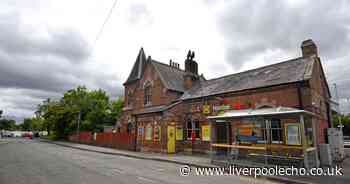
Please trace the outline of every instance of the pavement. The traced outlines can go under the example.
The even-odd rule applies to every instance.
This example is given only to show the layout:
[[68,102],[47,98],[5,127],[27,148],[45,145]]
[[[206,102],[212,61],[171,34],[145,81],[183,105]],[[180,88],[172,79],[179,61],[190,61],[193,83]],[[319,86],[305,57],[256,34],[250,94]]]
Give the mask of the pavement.
[[[107,148],[101,148],[97,147],[94,151],[89,151],[81,149],[92,148],[81,145],[74,145],[78,148],[69,147],[72,146],[53,144],[37,140],[21,139],[8,139],[6,140],[0,140],[8,143],[6,144],[0,144],[0,183],[13,184],[11,183],[20,184],[93,184],[107,184],[111,183],[116,184],[136,183],[149,184],[182,184],[199,183],[204,184],[221,183],[225,184],[242,183],[277,183],[262,178],[256,179],[250,177],[228,176],[197,176],[193,175],[185,176],[181,176],[179,172],[179,164],[168,162],[149,159],[142,159],[131,156],[126,156],[119,154],[110,154],[105,151],[113,152]],[[101,151],[105,152],[103,155]]]
[[[57,141],[53,141],[43,140],[59,145],[87,151],[91,151],[101,153],[113,155],[118,155],[130,157],[140,159],[144,159],[158,161],[173,163],[183,165],[188,165],[194,167],[217,167],[209,162],[211,158],[197,155],[195,156],[178,154],[170,155],[151,153],[134,152],[130,151],[118,150],[114,149],[82,144],[73,143],[69,142]],[[343,176],[265,176],[259,178],[268,180],[272,182],[305,184],[306,183],[322,183],[326,184],[330,183],[339,184],[348,184],[350,181],[350,158],[346,158],[338,167],[342,167]],[[347,154],[350,155],[350,149],[346,149]]]

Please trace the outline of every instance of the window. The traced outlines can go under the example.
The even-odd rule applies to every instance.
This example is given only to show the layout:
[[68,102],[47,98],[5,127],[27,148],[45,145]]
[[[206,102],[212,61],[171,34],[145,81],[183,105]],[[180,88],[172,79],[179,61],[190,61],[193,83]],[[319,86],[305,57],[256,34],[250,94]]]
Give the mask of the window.
[[154,127],[154,141],[160,141],[161,139],[161,126],[157,125]]
[[240,122],[233,125],[236,130],[235,135],[236,135],[236,139],[239,143],[258,144],[262,144],[266,143],[266,128],[265,120],[263,119],[245,118]]
[[146,126],[145,140],[152,140],[153,131],[152,126],[150,123]]
[[194,131],[196,139],[199,139],[200,137],[200,124],[198,120],[193,120],[193,122],[190,118],[188,121],[187,119],[187,131],[186,135],[187,133],[186,137],[187,135],[187,140],[191,140],[192,138],[192,131]]
[[147,83],[144,88],[144,105],[147,105],[151,104],[151,96],[152,98],[151,94],[152,96],[151,91],[151,84],[149,83]]
[[305,133],[308,145],[312,147],[314,146],[313,142],[314,144],[313,131],[314,133],[313,129],[312,122],[311,118],[306,118],[304,119],[305,127],[304,125],[305,129]]
[[130,121],[127,125],[127,132],[128,134],[132,133],[133,125]]
[[289,145],[301,145],[301,141],[300,132],[299,124],[293,123],[289,123],[285,125],[287,127],[285,128],[286,134],[286,144]]
[[271,143],[275,143],[278,144],[282,143],[282,132],[281,121],[278,119],[272,119],[271,122]]
[[132,97],[133,96],[131,92],[129,90],[127,98],[127,105],[128,107],[132,107],[133,102]]

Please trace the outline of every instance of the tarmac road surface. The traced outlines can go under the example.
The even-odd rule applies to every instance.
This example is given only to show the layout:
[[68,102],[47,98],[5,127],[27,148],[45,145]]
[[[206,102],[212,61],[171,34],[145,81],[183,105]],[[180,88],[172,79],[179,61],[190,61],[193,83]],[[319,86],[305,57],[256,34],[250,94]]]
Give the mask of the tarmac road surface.
[[6,144],[0,144],[0,184],[84,184],[132,184],[136,183],[149,184],[161,184],[165,183],[174,184],[198,183],[203,184],[214,184],[225,183],[229,184],[240,183],[272,183],[270,181],[248,177],[228,176],[180,176],[179,171],[180,165],[170,163],[139,159],[131,158],[122,156],[110,155],[79,150],[33,140],[23,139],[0,139],[0,142],[10,142]]

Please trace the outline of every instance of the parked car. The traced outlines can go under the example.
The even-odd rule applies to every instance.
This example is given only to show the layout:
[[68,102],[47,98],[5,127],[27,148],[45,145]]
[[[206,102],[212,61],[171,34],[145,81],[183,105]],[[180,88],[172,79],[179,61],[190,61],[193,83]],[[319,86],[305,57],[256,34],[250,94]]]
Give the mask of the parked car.
[[25,133],[21,136],[24,138],[31,139],[33,139],[33,135],[29,133]]
[[22,137],[22,132],[18,131],[14,131],[13,133],[14,137]]
[[12,132],[6,131],[3,133],[3,137],[14,137],[14,134]]
[[35,132],[34,135],[35,138],[39,138],[40,137],[39,132]]

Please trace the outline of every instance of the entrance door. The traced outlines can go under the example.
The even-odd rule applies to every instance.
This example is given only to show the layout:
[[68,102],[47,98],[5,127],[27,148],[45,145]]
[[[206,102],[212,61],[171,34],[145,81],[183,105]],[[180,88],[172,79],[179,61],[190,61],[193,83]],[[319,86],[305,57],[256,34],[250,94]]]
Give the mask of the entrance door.
[[[229,133],[228,124],[225,122],[219,122],[221,123],[217,123],[215,128],[216,130],[216,142],[220,144],[229,144],[231,143],[229,139]],[[217,154],[220,155],[227,155],[229,153],[230,149],[231,148],[227,148],[223,147],[221,148],[217,148]]]
[[170,153],[175,153],[175,126],[168,126],[167,129],[167,152]]
[[228,138],[228,128],[226,124],[227,123],[217,123],[216,125],[216,129],[217,143],[222,143],[227,144],[229,143]]

